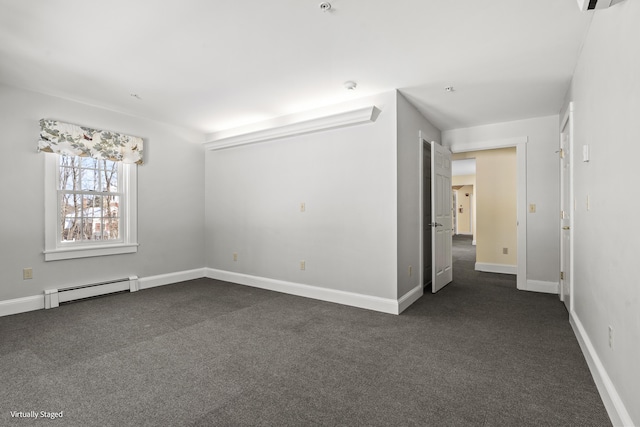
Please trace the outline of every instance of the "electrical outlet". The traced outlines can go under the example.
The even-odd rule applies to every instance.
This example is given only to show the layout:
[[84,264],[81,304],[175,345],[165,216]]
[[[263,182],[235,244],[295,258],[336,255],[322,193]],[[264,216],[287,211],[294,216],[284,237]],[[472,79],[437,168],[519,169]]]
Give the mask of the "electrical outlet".
[[504,247],[506,248],[503,248],[503,254],[506,254],[504,255],[508,254],[508,248]]
[[613,349],[614,339],[614,335],[613,328],[612,326],[608,326],[609,345],[610,348]]
[[236,262],[237,262],[238,258],[238,254],[237,253],[233,253],[233,261]]
[[33,279],[33,272],[32,268],[24,268],[23,271],[23,280],[26,280]]
[[306,263],[303,259],[301,262],[300,260],[300,270],[305,270],[306,268]]

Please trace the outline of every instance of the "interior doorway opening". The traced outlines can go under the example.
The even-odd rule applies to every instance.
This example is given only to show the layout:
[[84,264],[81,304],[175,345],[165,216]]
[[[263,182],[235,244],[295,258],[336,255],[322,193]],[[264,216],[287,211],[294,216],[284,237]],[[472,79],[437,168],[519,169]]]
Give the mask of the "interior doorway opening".
[[[526,269],[526,214],[527,210],[526,201],[526,137],[503,140],[461,145],[451,147],[455,160],[464,157],[475,158],[471,152],[484,153],[490,150],[509,148],[515,149],[515,175],[511,180],[515,187],[515,197],[512,206],[515,211],[513,222],[515,227],[514,238],[510,243],[501,244],[491,249],[501,255],[510,253],[516,257],[503,266],[500,262],[487,263],[480,265],[480,269],[489,267],[484,271],[513,274],[516,276],[517,289],[527,290]],[[470,200],[473,195],[476,218],[482,214],[478,202],[482,196],[482,190],[475,184],[473,193],[469,192]],[[479,225],[473,227],[474,240],[482,239],[482,233]],[[489,214],[489,222],[494,220]],[[466,155],[459,156],[462,152]],[[458,210],[460,204],[458,199]]]

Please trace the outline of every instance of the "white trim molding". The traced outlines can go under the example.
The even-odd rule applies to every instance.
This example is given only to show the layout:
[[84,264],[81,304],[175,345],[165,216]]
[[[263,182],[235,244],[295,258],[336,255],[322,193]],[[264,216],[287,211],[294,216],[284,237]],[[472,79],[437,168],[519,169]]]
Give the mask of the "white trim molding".
[[399,301],[392,299],[377,297],[338,290],[297,283],[274,279],[221,270],[210,268],[206,268],[206,277],[238,284],[309,298],[356,307],[377,311],[390,314],[399,314]]
[[[200,268],[191,270],[138,278],[136,289],[141,290],[205,277],[253,287],[315,299],[397,315],[403,311],[423,295],[423,290],[421,286],[417,286],[398,300],[378,297],[325,288],[290,282],[207,268]],[[16,314],[45,308],[45,302],[48,296],[46,292],[42,294],[0,302],[0,316]]]
[[516,147],[521,144],[525,144],[529,141],[527,136],[521,136],[523,137],[518,137],[494,140],[490,140],[465,143],[455,143],[450,146],[452,153],[456,153],[474,151],[478,151],[494,149]]
[[36,295],[8,300],[0,301],[0,317],[31,311],[43,309],[45,308],[43,295]]
[[614,426],[631,426],[636,425],[631,417],[598,355],[588,335],[576,313],[572,311],[569,320],[588,365],[593,378],[604,404],[611,421]]
[[206,150],[217,150],[294,136],[361,124],[375,122],[380,112],[378,108],[374,106],[369,106],[336,114],[284,124],[280,124],[260,130],[252,130],[248,131],[241,128],[235,129],[223,134],[233,134],[233,136],[212,135],[212,139],[204,144]]
[[424,286],[419,285],[414,288],[408,292],[398,300],[398,314],[402,313],[405,310],[421,297],[423,296],[424,292]]
[[526,287],[521,289],[522,290],[535,292],[555,294],[559,294],[559,282],[552,282],[546,281],[532,280],[528,279],[526,282]]
[[475,270],[477,271],[495,273],[504,274],[508,274],[517,275],[517,266],[515,265],[498,264],[490,263],[483,263],[475,262]]
[[138,279],[138,287],[140,290],[155,287],[178,283],[181,282],[206,277],[204,268],[190,270],[177,272],[158,275],[141,278]]

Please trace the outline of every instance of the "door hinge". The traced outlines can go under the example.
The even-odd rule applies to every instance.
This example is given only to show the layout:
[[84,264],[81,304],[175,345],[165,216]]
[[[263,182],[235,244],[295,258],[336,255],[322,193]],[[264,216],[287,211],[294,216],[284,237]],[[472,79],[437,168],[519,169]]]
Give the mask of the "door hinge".
[[560,158],[563,159],[565,158],[565,153],[564,149],[561,148],[559,151]]
[[560,280],[564,280],[564,272],[561,271],[560,274]]

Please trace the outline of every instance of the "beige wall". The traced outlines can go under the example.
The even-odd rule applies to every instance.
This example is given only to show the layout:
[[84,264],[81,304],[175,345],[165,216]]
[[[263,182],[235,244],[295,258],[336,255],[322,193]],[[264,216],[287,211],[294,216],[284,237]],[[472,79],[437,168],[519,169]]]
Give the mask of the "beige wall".
[[[517,266],[517,260],[517,171],[516,148],[504,148],[506,149],[487,150],[454,154],[453,159],[476,158],[476,184],[474,188],[476,203],[476,226],[474,238],[477,244],[476,253],[476,263]],[[503,254],[503,248],[508,248],[508,254]],[[454,185],[462,185],[467,183],[456,184],[454,179]]]

